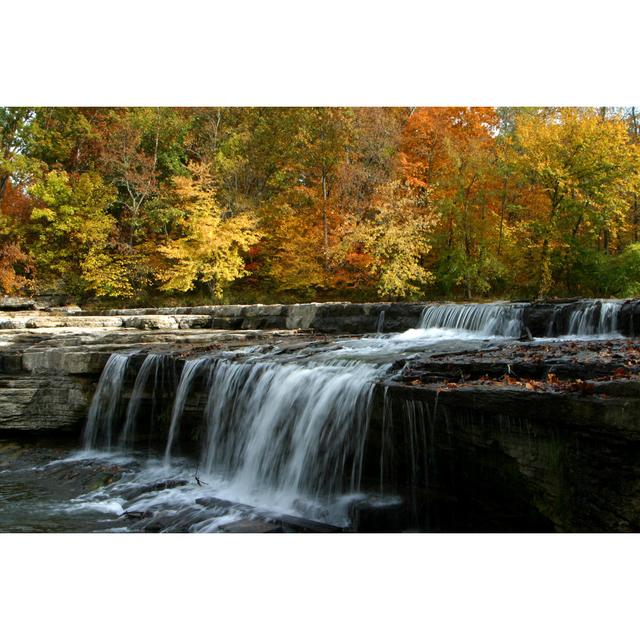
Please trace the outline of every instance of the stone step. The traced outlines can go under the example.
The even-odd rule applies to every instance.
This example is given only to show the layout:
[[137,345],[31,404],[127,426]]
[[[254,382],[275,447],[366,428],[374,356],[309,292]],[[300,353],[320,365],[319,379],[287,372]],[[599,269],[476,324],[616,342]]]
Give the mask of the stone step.
[[159,314],[153,315],[101,316],[57,315],[42,314],[34,315],[23,315],[0,314],[0,330],[38,329],[59,328],[127,328],[143,330],[175,330],[212,328],[212,317],[208,315],[188,315],[170,316]]

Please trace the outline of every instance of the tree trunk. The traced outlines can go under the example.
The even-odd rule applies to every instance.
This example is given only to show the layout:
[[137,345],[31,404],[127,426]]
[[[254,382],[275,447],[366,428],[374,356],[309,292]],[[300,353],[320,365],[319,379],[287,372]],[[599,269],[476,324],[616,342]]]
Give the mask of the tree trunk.
[[1,176],[0,179],[0,202],[1,202],[4,195],[5,188],[9,178],[8,174]]
[[538,298],[543,298],[549,291],[551,283],[551,277],[549,259],[550,259],[549,252],[549,246],[548,239],[545,238],[542,249],[540,265],[541,265],[540,280],[538,290]]
[[324,265],[325,271],[328,271],[329,263],[329,246],[328,229],[327,206],[327,179],[326,172],[323,168],[322,175],[322,196],[323,194],[322,206],[323,239],[324,251]]
[[504,218],[506,210],[507,190],[507,179],[505,176],[503,184],[503,191],[501,203],[500,223],[499,228],[499,240],[497,250],[497,255],[500,256],[501,254],[501,248],[503,237],[503,228]]

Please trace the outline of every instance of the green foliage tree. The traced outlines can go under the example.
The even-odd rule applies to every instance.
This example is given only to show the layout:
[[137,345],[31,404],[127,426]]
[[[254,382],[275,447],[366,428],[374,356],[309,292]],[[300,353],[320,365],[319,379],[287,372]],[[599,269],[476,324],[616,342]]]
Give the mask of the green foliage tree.
[[543,193],[544,199],[530,209],[528,219],[519,227],[529,240],[531,250],[539,265],[535,272],[538,296],[549,294],[562,280],[567,292],[574,287],[573,273],[577,258],[588,250],[608,253],[617,249],[620,232],[624,229],[629,208],[629,193],[637,191],[639,160],[637,149],[631,145],[626,124],[618,118],[604,120],[595,110],[577,109],[560,109],[533,115],[529,112],[516,118],[515,141],[516,150],[515,163],[518,170]]
[[114,189],[104,183],[100,175],[93,173],[84,173],[78,176],[71,176],[65,172],[56,170],[45,172],[34,181],[29,190],[37,204],[32,210],[27,232],[31,252],[40,274],[42,286],[49,286],[77,296],[90,291],[98,296],[129,297],[132,292],[122,257],[112,254],[115,219],[105,212],[115,197]]

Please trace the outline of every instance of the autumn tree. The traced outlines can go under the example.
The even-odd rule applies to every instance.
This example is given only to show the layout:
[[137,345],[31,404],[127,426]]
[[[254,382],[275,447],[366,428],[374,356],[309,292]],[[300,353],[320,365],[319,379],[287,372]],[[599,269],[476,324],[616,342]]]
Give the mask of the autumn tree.
[[19,245],[15,243],[3,243],[0,247],[0,293],[9,295],[29,292],[31,287],[31,281],[30,276],[32,269],[32,262],[29,255],[23,251]]
[[349,144],[337,169],[333,207],[338,214],[335,221],[335,232],[336,240],[331,247],[330,256],[333,284],[344,290],[359,291],[371,296],[378,283],[372,275],[373,256],[368,252],[361,232],[376,210],[374,201],[378,198],[384,185],[396,180],[397,158],[402,128],[408,116],[407,110],[402,108],[357,108],[352,111],[352,124]]
[[0,292],[7,294],[27,293],[32,289],[34,270],[32,257],[22,248],[27,246],[25,235],[25,226],[29,220],[32,204],[22,185],[11,180],[7,180],[0,201]]
[[406,179],[413,185],[429,188],[429,202],[439,214],[439,223],[433,238],[435,262],[433,266],[438,276],[438,283],[446,293],[461,287],[467,298],[488,292],[501,272],[501,266],[496,257],[497,250],[500,206],[496,198],[499,187],[496,140],[499,119],[495,109],[488,108],[449,107],[449,108],[417,108],[408,120],[403,132],[399,158]]
[[26,293],[31,289],[33,273],[33,261],[24,248],[24,225],[30,216],[31,203],[25,191],[26,181],[32,161],[23,155],[25,142],[24,138],[29,120],[34,116],[30,108],[0,108],[0,292],[7,294]]
[[216,298],[220,298],[228,284],[246,274],[244,254],[259,238],[249,217],[245,215],[225,216],[216,198],[209,166],[202,164],[193,164],[188,165],[189,175],[173,178],[174,206],[176,213],[172,238],[163,243],[158,250],[166,264],[159,270],[158,277],[161,283],[161,290],[184,292],[192,290],[198,283],[205,284]]
[[377,291],[383,297],[401,298],[416,295],[423,292],[425,286],[433,281],[434,276],[425,266],[425,259],[431,248],[429,237],[437,221],[437,216],[429,205],[427,189],[401,180],[396,180],[381,185],[375,192],[372,204],[374,208],[373,217],[360,227],[365,248],[372,257],[370,269],[378,280]]
[[301,168],[300,181],[307,189],[317,203],[322,227],[322,248],[324,267],[328,271],[330,263],[330,233],[331,201],[339,167],[348,145],[352,120],[350,110],[334,108],[310,108],[303,111],[304,120],[298,134],[298,144],[300,148]]
[[71,176],[65,172],[56,170],[46,172],[33,181],[30,192],[36,203],[31,213],[28,234],[30,252],[39,271],[41,287],[52,286],[55,290],[78,295],[92,291],[96,296],[127,297],[133,293],[126,276],[126,266],[122,257],[111,252],[111,244],[115,230],[115,219],[105,212],[115,196],[113,187],[106,185],[100,176],[94,173],[84,173],[78,176]]
[[117,201],[126,211],[121,224],[126,223],[128,230],[124,238],[129,247],[133,246],[136,236],[142,225],[141,216],[143,205],[157,194],[157,141],[150,153],[142,147],[143,130],[127,110],[111,113],[109,125],[106,130],[103,150],[100,159],[102,170],[117,190]]
[[483,297],[564,294],[625,295],[640,286],[635,271],[640,216],[638,202],[638,118],[635,107],[562,109],[548,107],[246,108],[218,107],[187,108],[29,107],[0,109],[0,284],[4,291],[64,291],[76,297],[164,297],[196,290],[201,295],[247,300],[403,297]]
[[[245,194],[249,196],[264,234],[259,253],[264,275],[276,290],[306,295],[328,290],[334,286],[338,275],[333,253],[340,240],[341,223],[344,212],[337,203],[341,167],[348,152],[352,113],[346,109],[292,108],[291,109],[253,110],[250,130],[245,129],[241,144],[245,151],[247,160],[244,164],[236,163],[233,170],[245,186]],[[228,155],[229,144],[222,144],[220,148]],[[225,174],[225,168],[218,163],[218,172]]]
[[28,121],[32,114],[31,110],[27,108],[12,108],[0,107],[0,202],[2,202],[5,190],[9,182],[14,169],[13,162],[21,150],[24,144],[24,132]]
[[103,109],[72,107],[46,107],[33,109],[27,126],[24,131],[24,150],[28,156],[45,164],[51,169],[63,170],[69,173],[75,173],[94,170],[100,146],[100,140],[95,126],[104,115]]
[[518,169],[544,193],[544,201],[539,209],[529,211],[528,218],[520,227],[535,262],[534,273],[536,293],[540,296],[547,294],[562,280],[566,291],[572,291],[575,285],[574,276],[599,251],[605,254],[618,250],[620,234],[626,227],[629,208],[629,194],[638,191],[638,152],[629,143],[629,134],[624,122],[618,118],[604,119],[596,110],[564,108],[538,115],[524,114],[516,119],[515,140],[517,155],[515,161]]

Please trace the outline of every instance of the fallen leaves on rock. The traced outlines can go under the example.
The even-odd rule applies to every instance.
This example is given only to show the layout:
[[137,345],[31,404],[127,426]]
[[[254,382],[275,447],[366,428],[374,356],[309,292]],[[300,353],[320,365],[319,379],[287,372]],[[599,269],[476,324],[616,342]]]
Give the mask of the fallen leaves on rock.
[[[540,344],[511,344],[474,353],[444,354],[423,359],[406,371],[406,384],[417,386],[428,384],[435,385],[437,390],[450,390],[481,386],[487,386],[520,389],[532,392],[564,392],[591,395],[597,391],[594,383],[618,380],[640,380],[640,349],[635,341],[626,339],[606,341],[564,341]],[[439,363],[439,368],[428,369],[430,360]],[[483,370],[486,366],[487,372],[479,376],[478,369]],[[443,360],[449,369],[442,370]],[[502,368],[503,374],[496,373]],[[483,364],[478,366],[479,359]]]

